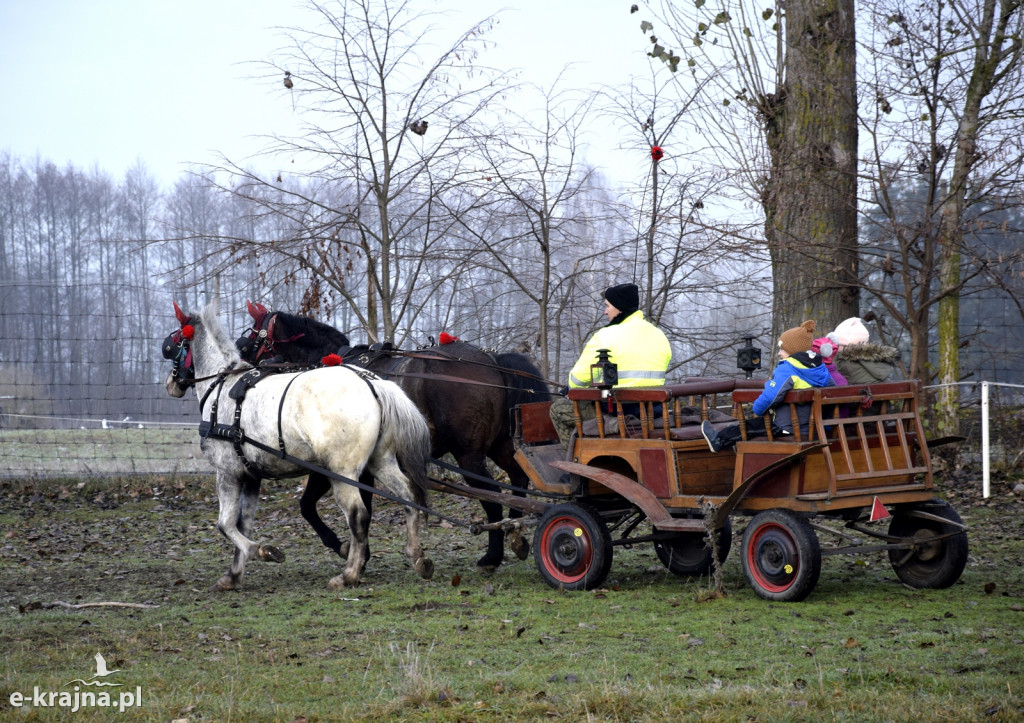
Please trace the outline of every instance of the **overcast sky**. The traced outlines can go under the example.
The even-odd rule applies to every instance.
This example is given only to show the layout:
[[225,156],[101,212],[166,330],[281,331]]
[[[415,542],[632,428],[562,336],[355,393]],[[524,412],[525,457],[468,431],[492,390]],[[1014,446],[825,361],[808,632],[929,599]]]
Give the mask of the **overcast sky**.
[[[276,27],[298,24],[301,14],[294,0],[0,0],[0,64],[5,92],[0,107],[0,149],[29,162],[36,157],[89,170],[96,166],[118,178],[139,159],[162,185],[169,186],[192,163],[214,162],[217,151],[238,162],[260,148],[253,136],[273,132],[288,133],[296,119],[286,96],[256,79],[256,63],[286,44]],[[499,45],[487,61],[502,68],[521,67],[523,81],[547,85],[567,62],[577,64],[569,79],[576,85],[627,83],[631,74],[649,74],[638,14],[630,16],[628,0],[422,0],[425,9],[452,8],[463,13],[452,20],[460,30],[504,7],[498,29],[489,37]],[[628,172],[607,133],[598,133],[587,161],[612,168],[612,176]],[[650,160],[642,157],[634,164],[641,174]]]

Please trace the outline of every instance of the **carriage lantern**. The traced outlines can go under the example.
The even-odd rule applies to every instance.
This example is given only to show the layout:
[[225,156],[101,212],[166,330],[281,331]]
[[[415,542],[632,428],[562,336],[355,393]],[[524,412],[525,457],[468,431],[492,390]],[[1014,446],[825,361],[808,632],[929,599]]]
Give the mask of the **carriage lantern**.
[[745,372],[748,379],[752,377],[752,372],[761,368],[761,350],[751,345],[754,337],[746,336],[744,338],[746,345],[740,348],[737,353],[737,367]]
[[590,366],[591,378],[590,387],[600,389],[609,389],[616,385],[618,381],[617,365],[609,360],[610,349],[598,349],[598,360]]

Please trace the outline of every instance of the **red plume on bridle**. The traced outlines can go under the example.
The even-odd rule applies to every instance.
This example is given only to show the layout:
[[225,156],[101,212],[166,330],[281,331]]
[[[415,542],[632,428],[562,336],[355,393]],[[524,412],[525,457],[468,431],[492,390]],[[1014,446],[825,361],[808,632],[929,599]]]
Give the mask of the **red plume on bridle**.
[[183,327],[191,322],[191,317],[183,312],[182,310],[176,302],[177,301],[172,301],[176,317],[180,325]]
[[255,303],[248,300],[246,302],[248,312],[255,322],[255,326],[257,327],[261,326],[269,311],[265,306],[257,302]]
[[445,345],[453,343],[458,341],[458,337],[452,336],[446,332],[442,332],[439,337],[439,341],[441,345]]
[[162,353],[164,357],[173,361],[172,375],[181,384],[190,384],[194,376],[194,370],[192,366],[192,356],[189,342],[195,337],[195,327],[191,324],[192,318],[182,310],[176,302],[172,302],[176,318],[180,326],[180,330],[174,332],[164,341]]

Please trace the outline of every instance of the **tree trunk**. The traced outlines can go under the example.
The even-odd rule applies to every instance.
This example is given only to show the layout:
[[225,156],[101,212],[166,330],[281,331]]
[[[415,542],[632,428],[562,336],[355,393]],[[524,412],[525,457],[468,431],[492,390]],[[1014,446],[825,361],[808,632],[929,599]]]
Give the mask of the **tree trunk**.
[[766,216],[765,233],[772,261],[774,302],[773,337],[807,319],[815,319],[821,335],[859,311],[857,244],[857,127],[854,12],[854,0],[792,0],[787,4],[786,25],[785,81],[775,96],[763,99],[761,111],[764,119],[771,165],[762,200]]
[[[984,0],[978,25],[974,61],[958,129],[956,152],[952,174],[943,206],[939,242],[940,282],[943,295],[939,302],[938,321],[938,375],[941,386],[937,392],[935,410],[936,432],[940,435],[955,435],[959,433],[960,316],[959,293],[961,282],[961,251],[964,234],[964,219],[970,174],[978,161],[978,138],[982,104],[995,85],[1000,74],[1000,63],[1007,57],[1019,57],[1020,39],[1011,40],[1007,36],[1006,25],[1012,15],[1020,10],[1021,2],[1010,0]],[[1007,42],[1012,43],[1005,52],[1002,47]]]

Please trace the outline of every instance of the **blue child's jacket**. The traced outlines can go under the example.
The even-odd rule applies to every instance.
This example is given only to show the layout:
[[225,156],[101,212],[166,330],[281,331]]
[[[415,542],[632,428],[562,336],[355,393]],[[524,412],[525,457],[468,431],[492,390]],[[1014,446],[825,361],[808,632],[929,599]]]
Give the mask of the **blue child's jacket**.
[[[791,434],[793,430],[789,405],[776,409],[776,406],[790,389],[803,389],[835,385],[820,355],[805,352],[801,352],[779,362],[761,394],[754,403],[752,409],[753,413],[759,416],[774,409],[774,424]],[[800,404],[797,409],[802,432],[806,433],[810,410],[808,404]]]

